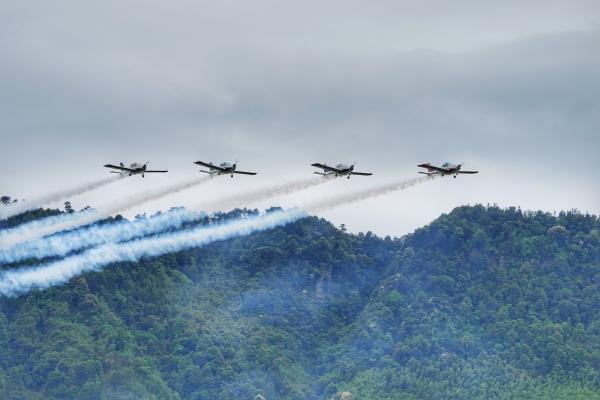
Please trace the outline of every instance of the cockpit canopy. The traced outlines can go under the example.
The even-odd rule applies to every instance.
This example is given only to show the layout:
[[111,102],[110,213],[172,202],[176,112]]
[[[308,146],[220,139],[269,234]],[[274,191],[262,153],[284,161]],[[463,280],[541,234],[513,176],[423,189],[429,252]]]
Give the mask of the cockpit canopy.
[[136,163],[132,163],[130,166],[130,168],[136,168],[140,166],[140,164]]
[[227,162],[222,162],[220,165],[220,167],[224,167],[229,166],[229,163]]
[[451,162],[446,162],[442,164],[442,167],[449,167],[453,166],[453,163]]

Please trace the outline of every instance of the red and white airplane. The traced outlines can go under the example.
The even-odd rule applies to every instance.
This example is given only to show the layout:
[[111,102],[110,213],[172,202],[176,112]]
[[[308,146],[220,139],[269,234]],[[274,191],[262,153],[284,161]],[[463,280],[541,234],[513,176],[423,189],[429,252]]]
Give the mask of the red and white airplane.
[[450,162],[446,162],[440,167],[433,166],[429,163],[423,164],[418,165],[418,167],[427,168],[429,172],[419,172],[420,174],[433,175],[441,175],[442,177],[446,175],[454,175],[454,179],[459,174],[475,174],[479,171],[462,171],[461,168],[464,164],[455,164]]

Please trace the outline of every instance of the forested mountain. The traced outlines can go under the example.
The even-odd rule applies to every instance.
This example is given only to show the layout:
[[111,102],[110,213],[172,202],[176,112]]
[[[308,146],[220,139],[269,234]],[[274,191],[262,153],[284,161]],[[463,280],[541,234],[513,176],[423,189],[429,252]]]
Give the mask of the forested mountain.
[[[370,233],[352,235],[322,219],[308,217],[282,227],[134,263],[113,263],[101,272],[85,273],[64,285],[14,298],[0,298],[0,398],[13,399],[320,399],[507,398],[600,398],[600,223],[597,217],[572,211],[553,214],[480,206],[460,207],[402,238],[380,238]],[[12,221],[9,226],[53,212],[40,210]]]

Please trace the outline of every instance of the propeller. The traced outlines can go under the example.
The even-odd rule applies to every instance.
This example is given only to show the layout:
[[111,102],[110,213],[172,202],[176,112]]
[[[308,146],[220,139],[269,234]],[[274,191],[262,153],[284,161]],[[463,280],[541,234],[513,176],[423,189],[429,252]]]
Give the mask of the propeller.
[[357,162],[355,160],[351,165],[350,169],[353,171],[354,170],[354,166],[355,166]]
[[237,162],[240,161],[236,158],[233,165],[233,169],[235,170],[237,165]]

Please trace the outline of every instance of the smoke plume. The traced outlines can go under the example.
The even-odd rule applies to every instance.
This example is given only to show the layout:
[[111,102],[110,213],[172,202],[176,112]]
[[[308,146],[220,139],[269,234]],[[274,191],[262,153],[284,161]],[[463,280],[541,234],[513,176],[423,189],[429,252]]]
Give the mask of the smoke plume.
[[0,231],[0,249],[5,249],[23,242],[69,229],[73,227],[85,225],[106,217],[93,209],[73,213],[65,213],[32,221],[7,230]]
[[[0,251],[0,263],[12,263],[31,258],[41,259],[46,257],[65,256],[73,251],[110,243],[122,242],[149,235],[164,232],[168,230],[180,228],[184,223],[192,221],[198,218],[198,214],[184,209],[174,209],[168,212],[134,222],[123,221],[104,225],[96,225],[51,236],[28,241]],[[67,218],[72,214],[66,214]]]
[[304,206],[310,213],[330,210],[339,206],[353,203],[399,190],[401,190],[435,179],[434,175],[431,176],[425,176],[397,182],[388,183],[347,193],[343,193],[339,195],[327,198],[310,203]]
[[107,177],[69,189],[60,191],[36,198],[11,204],[0,208],[0,219],[5,219],[25,212],[33,209],[42,207],[44,205],[67,199],[104,186],[122,179],[121,175]]
[[106,207],[99,207],[99,209],[104,211],[105,214],[111,215],[115,213],[124,211],[143,204],[160,199],[167,196],[184,191],[211,181],[210,177],[200,176],[188,180],[177,182],[146,191],[140,194],[135,194],[125,198],[116,200]]
[[201,185],[208,182],[211,179],[203,176],[164,186],[138,194],[132,195],[123,199],[119,199],[104,207],[99,207],[104,212],[95,212],[97,211],[66,214],[46,218],[20,225],[15,228],[3,231],[0,235],[0,249],[4,249],[22,242],[45,236],[62,231],[67,231],[82,226],[87,225],[106,218],[110,215],[127,210],[134,207]]
[[160,235],[154,237],[135,240],[125,243],[115,243],[107,244],[85,251],[81,254],[48,264],[0,272],[0,294],[8,296],[14,296],[31,290],[35,288],[42,289],[55,285],[59,285],[80,274],[87,271],[99,271],[109,263],[125,261],[135,262],[142,257],[152,257],[189,248],[206,245],[212,242],[249,234],[293,222],[307,216],[305,211],[296,209],[285,212],[273,212],[257,217],[243,219],[228,223],[209,227],[200,227],[192,230]]
[[247,205],[249,203],[257,202],[269,199],[273,197],[290,194],[316,186],[326,183],[333,180],[333,178],[325,177],[316,178],[315,176],[310,178],[287,182],[269,187],[261,188],[236,194],[231,198],[202,204],[197,208],[210,212],[218,209],[222,211]]

